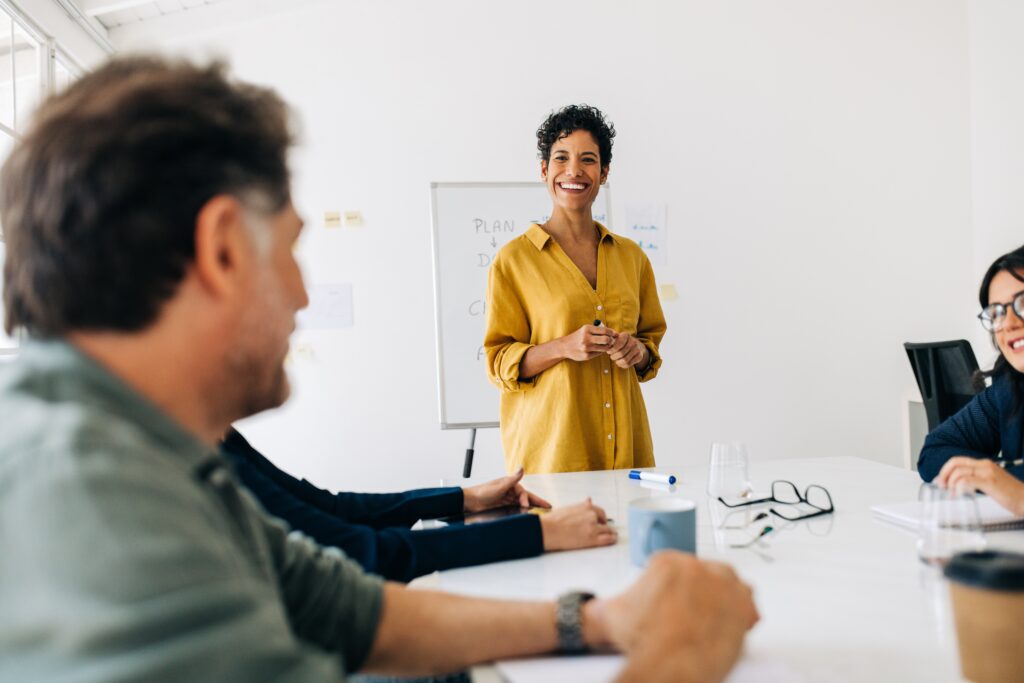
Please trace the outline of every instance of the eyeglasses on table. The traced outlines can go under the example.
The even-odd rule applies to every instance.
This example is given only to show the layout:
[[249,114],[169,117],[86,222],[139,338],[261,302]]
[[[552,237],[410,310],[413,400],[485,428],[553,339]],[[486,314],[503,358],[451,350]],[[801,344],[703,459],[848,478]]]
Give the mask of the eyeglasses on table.
[[769,508],[768,512],[782,519],[789,521],[799,521],[833,513],[834,506],[830,493],[822,486],[815,484],[807,486],[802,494],[795,484],[787,480],[774,480],[771,486],[771,495],[768,497],[743,501],[739,503],[730,503],[718,496],[718,501],[727,507],[732,509],[767,503],[774,503],[788,505],[806,504],[815,511],[795,516],[781,513],[773,507]]

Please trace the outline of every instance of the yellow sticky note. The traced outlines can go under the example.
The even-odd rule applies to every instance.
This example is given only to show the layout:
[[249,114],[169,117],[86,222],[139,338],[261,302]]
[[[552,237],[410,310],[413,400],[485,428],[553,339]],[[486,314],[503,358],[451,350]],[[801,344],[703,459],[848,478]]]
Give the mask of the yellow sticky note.
[[363,224],[363,218],[360,211],[344,211],[344,223],[346,227],[361,227]]
[[295,349],[295,356],[300,360],[310,362],[315,360],[315,355],[312,346],[307,343],[299,343]]
[[679,297],[677,289],[674,284],[664,284],[659,287],[660,298],[665,301],[676,301]]
[[324,228],[337,228],[341,226],[341,213],[337,211],[328,211],[324,213]]

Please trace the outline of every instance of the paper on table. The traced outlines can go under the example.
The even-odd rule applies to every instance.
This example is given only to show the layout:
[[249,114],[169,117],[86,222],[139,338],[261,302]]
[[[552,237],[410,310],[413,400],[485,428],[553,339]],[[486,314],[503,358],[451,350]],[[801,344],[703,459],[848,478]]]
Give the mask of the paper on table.
[[[1003,508],[991,498],[987,496],[977,496],[977,502],[983,528],[987,531],[1006,529],[1024,528],[1024,518],[1019,518]],[[916,529],[920,525],[923,503],[916,501],[876,505],[871,508],[879,519],[912,529]]]
[[[570,680],[581,683],[610,683],[619,672],[624,664],[624,658],[620,655],[591,655],[574,657],[549,657],[509,660],[497,663],[497,669],[507,683],[563,683]],[[762,658],[748,656],[741,660],[727,678],[725,683],[804,683],[804,677],[783,662]]]

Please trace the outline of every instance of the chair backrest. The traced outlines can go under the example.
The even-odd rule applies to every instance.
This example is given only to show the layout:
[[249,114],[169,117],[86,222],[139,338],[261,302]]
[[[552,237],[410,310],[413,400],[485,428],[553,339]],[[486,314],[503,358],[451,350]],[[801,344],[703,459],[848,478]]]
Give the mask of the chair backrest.
[[924,343],[905,343],[904,346],[913,369],[925,408],[929,431],[958,411],[983,389],[984,385],[977,380],[978,364],[970,344],[962,339],[958,340]]

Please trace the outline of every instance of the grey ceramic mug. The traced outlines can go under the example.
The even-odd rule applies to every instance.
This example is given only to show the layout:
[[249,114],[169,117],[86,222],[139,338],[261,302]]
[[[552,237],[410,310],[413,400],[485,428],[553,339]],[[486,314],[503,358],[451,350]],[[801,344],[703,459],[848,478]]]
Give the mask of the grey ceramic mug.
[[696,554],[696,504],[692,501],[671,496],[657,496],[637,499],[631,502],[629,508],[629,524],[630,554],[633,564],[645,566],[649,556],[656,551],[664,549],[673,549]]

